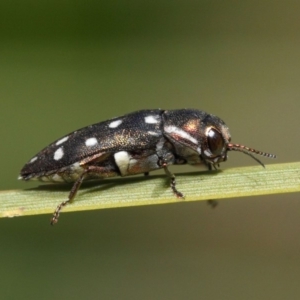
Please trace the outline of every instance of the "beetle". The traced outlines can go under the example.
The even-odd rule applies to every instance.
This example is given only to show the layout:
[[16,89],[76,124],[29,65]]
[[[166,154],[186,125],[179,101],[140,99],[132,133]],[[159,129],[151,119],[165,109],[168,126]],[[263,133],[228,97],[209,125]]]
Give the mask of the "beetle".
[[271,158],[276,158],[273,154],[263,152],[238,144],[231,143],[231,138],[228,127],[219,117],[197,109],[187,109],[169,110],[156,109],[152,110],[141,110],[119,117],[91,125],[75,131],[55,141],[42,150],[27,162],[20,172],[19,180],[38,180],[44,182],[69,182],[74,183],[66,200],[58,205],[51,220],[52,225],[57,223],[60,212],[63,207],[73,201],[80,186],[84,180],[141,174],[147,174],[151,171],[163,168],[170,181],[170,186],[174,194],[179,198],[184,198],[183,194],[176,188],[175,176],[168,169],[168,165],[180,165],[187,164],[194,165],[205,164],[209,169],[216,168],[220,162],[227,161],[227,151],[239,151],[250,156],[264,167],[263,163],[252,154],[256,154]]

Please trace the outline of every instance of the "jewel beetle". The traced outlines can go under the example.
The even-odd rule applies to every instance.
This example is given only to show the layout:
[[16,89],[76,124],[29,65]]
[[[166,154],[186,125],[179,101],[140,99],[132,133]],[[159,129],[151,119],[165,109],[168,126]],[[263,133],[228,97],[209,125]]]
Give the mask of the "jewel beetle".
[[51,220],[52,225],[57,222],[61,209],[67,204],[73,201],[80,186],[84,180],[141,174],[147,174],[151,171],[163,168],[170,181],[170,186],[174,194],[179,198],[183,198],[183,194],[176,189],[175,177],[168,169],[168,165],[180,165],[187,164],[194,165],[205,164],[209,169],[216,168],[220,162],[226,161],[228,151],[240,151],[250,156],[264,167],[263,163],[252,154],[255,154],[271,158],[276,158],[273,154],[263,152],[238,144],[232,144],[228,126],[218,117],[200,110],[190,109],[169,110],[156,109],[152,110],[141,110],[119,117],[91,125],[75,131],[55,141],[42,150],[27,162],[20,172],[19,180],[35,180],[57,182],[71,182],[73,185],[67,199],[58,205]]

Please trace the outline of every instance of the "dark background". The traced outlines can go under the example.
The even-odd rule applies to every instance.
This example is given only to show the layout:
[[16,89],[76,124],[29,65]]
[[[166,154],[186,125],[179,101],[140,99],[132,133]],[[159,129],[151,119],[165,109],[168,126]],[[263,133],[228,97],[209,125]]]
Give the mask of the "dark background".
[[[80,127],[143,108],[161,108],[170,109],[187,107],[203,109],[224,119],[231,130],[233,141],[277,154],[277,161],[262,159],[266,163],[281,163],[299,160],[300,30],[300,3],[295,1],[81,1],[2,1],[0,5],[0,85],[1,189],[31,188],[34,184],[15,181],[19,171],[25,162],[50,142]],[[48,225],[50,216],[46,215],[1,220],[0,283],[1,299],[265,299],[300,299],[300,281],[299,194],[290,194],[220,201],[216,210],[210,209],[205,202],[115,209],[63,214],[58,225],[53,228]],[[230,153],[230,160],[222,165],[222,169],[255,164],[249,157],[239,153]],[[172,168],[176,172],[191,171],[191,168]]]

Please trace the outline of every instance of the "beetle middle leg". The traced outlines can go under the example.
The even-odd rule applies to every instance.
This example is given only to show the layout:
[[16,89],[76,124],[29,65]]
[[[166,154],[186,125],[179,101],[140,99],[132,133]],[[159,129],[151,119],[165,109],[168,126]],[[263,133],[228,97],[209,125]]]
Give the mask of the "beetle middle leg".
[[170,186],[173,192],[176,196],[178,198],[184,198],[184,196],[181,192],[177,190],[176,186],[176,182],[175,175],[169,171],[169,169],[167,167],[167,163],[164,159],[160,159],[159,161],[159,165],[163,168],[166,174],[170,179]]

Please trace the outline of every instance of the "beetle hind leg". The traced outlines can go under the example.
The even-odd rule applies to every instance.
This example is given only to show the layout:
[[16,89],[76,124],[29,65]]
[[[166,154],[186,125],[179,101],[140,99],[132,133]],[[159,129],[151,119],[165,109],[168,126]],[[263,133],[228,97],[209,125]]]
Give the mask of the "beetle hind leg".
[[119,175],[114,169],[107,166],[103,166],[92,165],[88,166],[87,166],[85,170],[79,176],[74,183],[68,196],[67,200],[60,203],[55,210],[51,219],[50,224],[53,225],[57,223],[58,221],[59,216],[61,209],[67,205],[67,204],[72,203],[82,183],[85,179],[93,179],[98,178],[113,177],[117,175]]
[[53,225],[57,223],[58,221],[59,216],[60,212],[64,206],[65,206],[69,203],[72,203],[83,181],[85,177],[88,172],[88,168],[86,171],[82,173],[80,177],[77,179],[73,185],[71,190],[68,196],[68,200],[64,201],[57,206],[55,210],[51,219],[50,224]]

